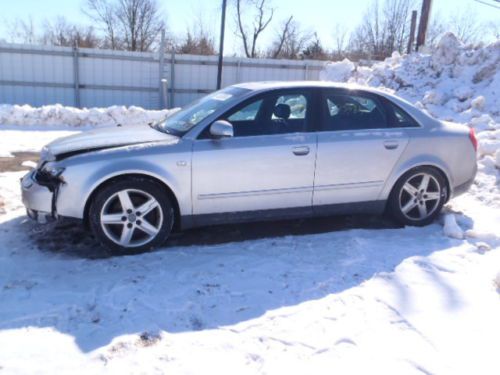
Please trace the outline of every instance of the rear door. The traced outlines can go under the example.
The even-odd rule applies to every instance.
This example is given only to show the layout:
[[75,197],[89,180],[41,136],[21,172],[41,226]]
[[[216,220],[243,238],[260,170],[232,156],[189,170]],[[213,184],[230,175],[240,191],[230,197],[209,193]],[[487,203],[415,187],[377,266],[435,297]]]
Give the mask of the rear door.
[[331,210],[333,205],[358,202],[371,202],[376,201],[392,169],[400,157],[408,142],[408,136],[404,128],[391,127],[392,120],[389,115],[383,98],[367,93],[352,90],[334,89],[324,89],[321,96],[320,109],[322,115],[318,132],[318,145],[314,188],[313,205],[315,211],[320,213],[322,209]]

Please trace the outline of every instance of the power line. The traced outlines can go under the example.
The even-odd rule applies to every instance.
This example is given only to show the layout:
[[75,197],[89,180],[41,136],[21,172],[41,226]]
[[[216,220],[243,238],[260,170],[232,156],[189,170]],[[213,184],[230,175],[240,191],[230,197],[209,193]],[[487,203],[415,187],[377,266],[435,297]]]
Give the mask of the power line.
[[[496,9],[500,9],[500,6],[495,5],[481,0],[474,0],[474,1],[482,4],[485,5],[492,7]],[[500,3],[500,0],[492,0],[495,1],[496,3]]]

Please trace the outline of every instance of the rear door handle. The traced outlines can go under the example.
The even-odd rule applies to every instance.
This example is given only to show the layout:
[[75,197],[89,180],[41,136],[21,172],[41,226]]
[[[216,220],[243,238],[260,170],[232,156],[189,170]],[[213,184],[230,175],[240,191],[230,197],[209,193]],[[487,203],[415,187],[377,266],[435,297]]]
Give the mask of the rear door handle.
[[293,148],[293,153],[298,156],[301,156],[309,154],[310,150],[311,149],[307,146],[298,146]]
[[384,141],[384,147],[389,150],[396,149],[399,145],[400,144],[396,141]]

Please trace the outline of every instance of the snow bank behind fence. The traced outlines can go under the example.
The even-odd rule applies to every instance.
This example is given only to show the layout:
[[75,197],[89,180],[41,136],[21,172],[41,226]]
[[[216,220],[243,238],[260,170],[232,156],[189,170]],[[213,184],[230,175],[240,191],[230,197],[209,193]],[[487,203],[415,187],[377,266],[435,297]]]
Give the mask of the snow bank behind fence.
[[500,39],[488,45],[471,46],[462,44],[452,33],[445,33],[436,47],[429,54],[415,53],[402,56],[396,53],[382,62],[366,67],[357,66],[348,60],[328,63],[320,75],[320,79],[341,82],[347,82],[390,90],[409,101],[438,119],[462,123],[474,128],[478,136],[480,156],[494,159],[500,169]]
[[28,105],[0,105],[0,125],[43,125],[61,125],[73,127],[98,126],[125,126],[146,124],[159,121],[165,118],[175,110],[170,109],[158,110],[146,110],[140,107],[133,106],[129,107],[121,106],[114,106],[106,108],[82,108],[66,107],[58,104],[34,108]]
[[[481,130],[492,129],[494,121],[498,122],[500,115],[500,40],[485,46],[465,46],[451,33],[445,33],[436,47],[430,54],[414,53],[402,56],[397,52],[391,57],[370,67],[359,67],[347,60],[327,64],[319,76],[323,80],[358,83],[358,84],[391,89],[401,96],[413,102],[431,114],[445,120],[466,123],[476,126],[481,124]],[[486,115],[490,117],[474,124],[471,120]]]

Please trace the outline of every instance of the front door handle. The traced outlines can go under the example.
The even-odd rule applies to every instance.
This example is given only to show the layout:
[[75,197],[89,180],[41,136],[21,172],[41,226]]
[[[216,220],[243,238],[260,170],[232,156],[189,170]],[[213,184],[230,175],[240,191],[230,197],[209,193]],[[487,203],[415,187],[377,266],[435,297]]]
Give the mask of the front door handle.
[[400,144],[396,141],[384,141],[384,147],[389,150],[396,149],[399,145]]
[[293,148],[293,153],[298,156],[301,156],[309,154],[310,150],[311,149],[307,146],[298,146]]

